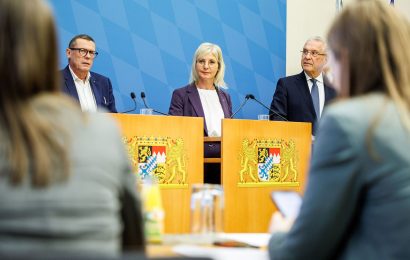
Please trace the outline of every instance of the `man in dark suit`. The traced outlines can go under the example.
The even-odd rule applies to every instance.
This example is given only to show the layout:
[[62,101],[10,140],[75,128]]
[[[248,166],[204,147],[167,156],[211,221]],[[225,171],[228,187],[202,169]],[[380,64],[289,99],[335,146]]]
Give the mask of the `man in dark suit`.
[[63,91],[79,101],[79,103],[83,111],[96,112],[99,108],[103,108],[113,113],[117,112],[110,79],[102,75],[90,71],[93,64],[94,59],[97,55],[95,41],[88,35],[82,34],[74,37],[70,42],[66,52],[69,64],[61,71],[64,82]]
[[312,134],[315,135],[318,121],[322,113],[324,107],[331,100],[336,97],[336,92],[331,86],[322,72],[324,67],[327,62],[326,45],[325,41],[319,37],[315,37],[306,41],[301,54],[301,64],[303,71],[299,74],[282,78],[278,80],[276,88],[271,105],[271,109],[283,117],[283,118],[271,113],[270,119],[273,120],[283,121],[285,117],[288,121],[304,122],[312,122]]

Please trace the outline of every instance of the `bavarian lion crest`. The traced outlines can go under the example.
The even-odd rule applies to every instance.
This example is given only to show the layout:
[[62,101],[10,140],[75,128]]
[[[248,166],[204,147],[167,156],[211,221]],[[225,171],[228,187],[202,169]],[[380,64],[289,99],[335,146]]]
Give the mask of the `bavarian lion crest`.
[[239,173],[239,184],[245,185],[248,184],[277,184],[293,186],[299,186],[297,166],[297,152],[295,143],[292,139],[288,141],[275,139],[255,139],[251,141],[248,139],[243,139],[240,156],[241,164],[241,169]]
[[160,184],[166,184],[187,185],[186,174],[186,162],[184,142],[182,138],[173,139],[168,137],[139,137],[135,136],[129,139],[125,138],[124,142],[126,142],[136,174],[143,180],[148,176],[154,176]]

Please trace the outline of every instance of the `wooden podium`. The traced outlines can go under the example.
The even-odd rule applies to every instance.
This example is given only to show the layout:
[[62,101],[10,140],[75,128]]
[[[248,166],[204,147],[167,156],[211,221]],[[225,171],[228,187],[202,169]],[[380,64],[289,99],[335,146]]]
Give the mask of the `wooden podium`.
[[196,183],[203,183],[203,118],[171,116],[111,114],[119,123],[124,136],[124,142],[127,144],[136,175],[144,177],[148,174],[154,175],[158,178],[160,185],[163,204],[165,211],[165,233],[188,233],[190,230],[190,206],[191,184]]
[[225,210],[224,231],[233,233],[250,232],[254,233],[267,232],[270,219],[272,214],[276,209],[270,198],[270,193],[274,190],[294,190],[300,192],[304,189],[306,174],[311,151],[311,123],[306,123],[224,119],[222,125],[221,179],[225,194]]

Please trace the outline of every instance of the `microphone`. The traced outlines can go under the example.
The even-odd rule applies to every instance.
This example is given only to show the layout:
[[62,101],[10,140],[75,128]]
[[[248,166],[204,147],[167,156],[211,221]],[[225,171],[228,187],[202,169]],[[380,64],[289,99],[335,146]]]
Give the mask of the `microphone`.
[[[142,100],[145,107],[145,108],[150,109],[151,109],[146,103],[145,97],[146,98],[145,92],[141,92],[141,94],[140,95]],[[165,115],[169,115],[162,112],[158,111],[154,109],[153,108],[153,112],[157,113],[158,114]]]
[[285,121],[289,121],[288,120],[275,111],[271,109],[265,105],[257,99],[256,99],[254,95],[250,94],[249,93],[249,98],[253,100],[258,103],[265,108],[270,112],[270,115],[274,115],[273,114],[279,117]]
[[133,101],[134,105],[133,109],[132,109],[122,112],[119,113],[128,113],[136,110],[136,105],[137,107],[136,103],[136,99],[135,101],[136,96],[134,92],[131,92],[130,95]]
[[245,97],[244,101],[243,101],[239,107],[230,117],[230,119],[234,118],[235,115],[240,111],[250,98],[251,96],[251,94],[247,94]]

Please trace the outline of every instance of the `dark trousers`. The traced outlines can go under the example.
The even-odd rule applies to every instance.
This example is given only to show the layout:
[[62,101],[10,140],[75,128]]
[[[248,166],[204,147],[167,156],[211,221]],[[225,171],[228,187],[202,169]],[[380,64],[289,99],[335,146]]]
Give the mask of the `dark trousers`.
[[217,184],[221,184],[221,167],[220,163],[205,163],[204,166],[204,183]]
[[[221,167],[220,163],[205,163],[204,166],[204,183],[217,184],[221,184]],[[221,156],[221,147],[220,142],[208,142],[204,144],[204,157],[207,158],[220,158]]]

